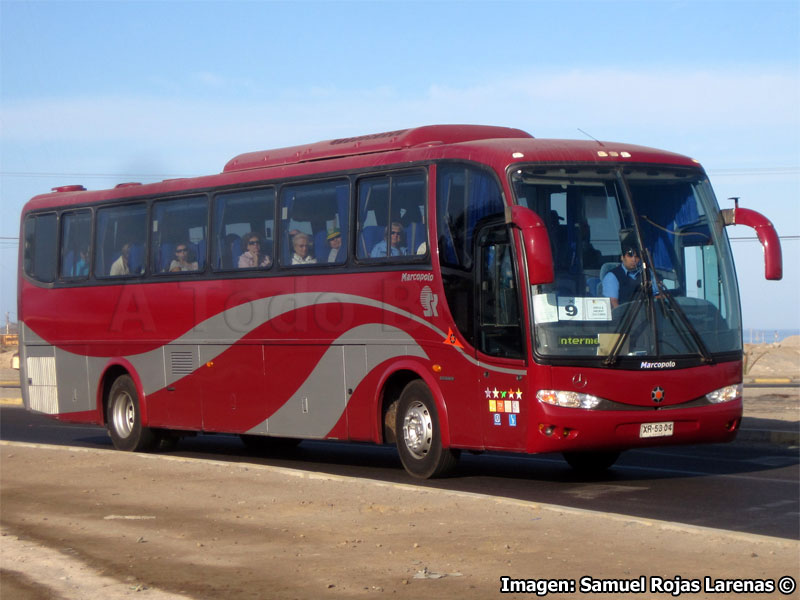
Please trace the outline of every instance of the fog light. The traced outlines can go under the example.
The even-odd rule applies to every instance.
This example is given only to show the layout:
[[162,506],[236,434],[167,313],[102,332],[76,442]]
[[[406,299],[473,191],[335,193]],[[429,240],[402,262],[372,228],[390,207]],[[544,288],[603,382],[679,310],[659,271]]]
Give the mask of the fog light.
[[737,430],[741,420],[737,418],[731,421],[726,424],[726,428],[727,430],[732,432]]

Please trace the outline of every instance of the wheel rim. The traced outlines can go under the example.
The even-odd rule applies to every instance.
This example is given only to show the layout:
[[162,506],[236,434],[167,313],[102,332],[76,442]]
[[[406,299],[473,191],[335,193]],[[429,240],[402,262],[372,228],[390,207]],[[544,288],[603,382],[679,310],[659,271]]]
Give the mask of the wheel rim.
[[433,423],[430,412],[422,402],[416,401],[409,406],[404,417],[403,426],[403,432],[404,442],[407,449],[412,456],[418,459],[425,458],[430,450],[432,445],[433,433]]
[[115,399],[112,418],[115,430],[120,437],[127,438],[131,433],[133,429],[135,421],[135,405],[131,396],[125,392],[121,392]]

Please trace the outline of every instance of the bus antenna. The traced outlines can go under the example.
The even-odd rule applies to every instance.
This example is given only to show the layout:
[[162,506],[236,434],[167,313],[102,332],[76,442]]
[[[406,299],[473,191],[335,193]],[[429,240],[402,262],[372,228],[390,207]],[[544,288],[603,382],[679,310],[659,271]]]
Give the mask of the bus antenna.
[[602,147],[604,147],[604,144],[600,141],[583,130],[579,128],[576,129],[583,134],[596,142]]

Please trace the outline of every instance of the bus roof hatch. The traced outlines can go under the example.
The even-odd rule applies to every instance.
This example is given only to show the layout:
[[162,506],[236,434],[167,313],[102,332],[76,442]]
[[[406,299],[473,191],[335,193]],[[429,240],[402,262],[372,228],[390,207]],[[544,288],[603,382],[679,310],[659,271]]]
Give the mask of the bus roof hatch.
[[432,125],[348,138],[323,141],[305,145],[241,154],[229,161],[224,168],[223,173],[245,170],[365,154],[391,151],[418,146],[448,144],[487,139],[510,138],[533,138],[529,133],[519,129],[502,127],[475,125]]

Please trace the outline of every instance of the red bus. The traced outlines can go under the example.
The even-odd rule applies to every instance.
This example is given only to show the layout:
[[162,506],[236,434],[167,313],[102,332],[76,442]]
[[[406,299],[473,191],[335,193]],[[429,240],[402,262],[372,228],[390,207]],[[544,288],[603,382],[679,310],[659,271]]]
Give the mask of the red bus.
[[695,160],[676,154],[622,143],[536,139],[519,129],[443,124],[238,155],[218,175],[148,184],[124,183],[103,192],[65,185],[29,201],[22,212],[18,291],[23,399],[27,408],[66,421],[106,425],[116,448],[132,451],[151,449],[160,441],[200,432],[239,434],[247,445],[314,439],[395,443],[407,472],[421,479],[441,475],[453,468],[460,451],[560,452],[577,469],[607,469],[624,449],[655,445],[729,441],[735,437],[742,415],[742,333],[737,284],[725,226],[736,223],[754,227],[764,247],[767,279],[781,278],[781,251],[773,225],[756,212],[740,208],[720,211],[705,172]]

